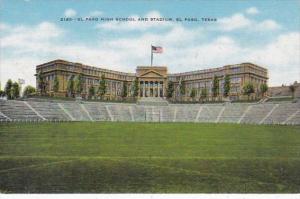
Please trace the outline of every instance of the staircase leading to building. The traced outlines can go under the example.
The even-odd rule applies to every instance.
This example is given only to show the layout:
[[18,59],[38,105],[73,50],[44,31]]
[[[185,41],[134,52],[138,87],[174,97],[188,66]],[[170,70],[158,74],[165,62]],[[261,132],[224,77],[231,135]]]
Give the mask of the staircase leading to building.
[[138,105],[155,106],[166,106],[168,105],[168,101],[162,98],[158,97],[144,97],[140,98],[137,102]]

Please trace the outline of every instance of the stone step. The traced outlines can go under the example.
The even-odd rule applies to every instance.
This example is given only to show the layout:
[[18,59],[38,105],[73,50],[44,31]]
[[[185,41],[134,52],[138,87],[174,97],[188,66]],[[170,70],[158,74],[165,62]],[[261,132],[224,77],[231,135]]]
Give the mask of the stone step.
[[142,97],[144,98],[140,98],[137,102],[138,105],[153,106],[168,106],[168,101],[162,98],[158,97]]

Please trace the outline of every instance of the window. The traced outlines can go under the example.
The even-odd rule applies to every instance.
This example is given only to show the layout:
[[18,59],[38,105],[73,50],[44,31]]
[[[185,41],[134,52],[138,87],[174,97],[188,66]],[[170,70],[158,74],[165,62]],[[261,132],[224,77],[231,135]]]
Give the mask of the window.
[[230,83],[240,83],[241,82],[241,78],[239,77],[232,77],[230,81],[232,82]]
[[231,71],[233,73],[237,73],[241,72],[240,68],[241,69],[240,67],[235,67],[237,68],[232,68]]

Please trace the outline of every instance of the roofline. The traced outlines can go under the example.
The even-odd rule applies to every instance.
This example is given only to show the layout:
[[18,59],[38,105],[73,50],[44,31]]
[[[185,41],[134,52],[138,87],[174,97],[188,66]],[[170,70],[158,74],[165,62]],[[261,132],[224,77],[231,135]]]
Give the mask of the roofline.
[[36,68],[39,68],[46,65],[54,63],[52,64],[64,64],[79,65],[92,68],[98,70],[102,70],[106,72],[118,73],[122,73],[123,75],[134,76],[135,76],[135,73],[131,73],[119,71],[107,69],[106,68],[98,67],[82,64],[83,63],[72,62],[60,59],[55,59],[57,60],[53,60],[36,66]]
[[[219,67],[204,69],[191,71],[179,73],[170,73],[166,75],[168,76],[172,76],[189,75],[197,73],[199,73],[214,72],[219,70],[223,70],[227,68],[228,67],[239,67],[245,64],[247,64],[252,65],[268,72],[267,68],[265,68],[261,66],[259,66],[250,62],[246,62],[238,64],[225,65],[221,67]],[[136,76],[136,73],[130,73],[119,71],[111,70],[109,69],[92,66],[86,65],[81,63],[71,62],[64,60],[60,59],[56,59],[36,66],[36,68],[37,68],[53,63],[70,64],[75,65],[79,65],[89,67],[100,70],[104,70],[105,72],[120,73],[124,75],[132,76]],[[146,69],[150,68],[163,69],[167,69],[167,66],[137,66],[137,69]]]
[[239,67],[245,64],[249,64],[257,67],[268,72],[267,68],[262,67],[255,64],[248,62],[243,63],[237,64],[225,65],[221,67],[219,67],[204,69],[191,71],[178,73],[171,73],[167,75],[172,76],[176,76],[185,75],[189,75],[197,73],[198,73],[215,72],[219,70],[224,70],[228,67],[233,67],[231,68],[238,67]]
[[167,66],[137,66],[137,69],[146,69],[150,68],[159,69],[167,69]]

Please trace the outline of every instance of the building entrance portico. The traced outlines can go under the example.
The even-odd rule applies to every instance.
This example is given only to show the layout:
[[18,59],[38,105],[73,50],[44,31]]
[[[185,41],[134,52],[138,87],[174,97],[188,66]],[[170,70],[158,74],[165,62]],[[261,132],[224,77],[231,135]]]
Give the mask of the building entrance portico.
[[140,97],[163,97],[164,95],[164,85],[163,81],[149,81],[141,80],[140,83]]
[[158,66],[152,67],[147,67],[149,66],[143,67],[139,66],[136,70],[137,77],[139,81],[139,97],[149,97],[153,98],[154,97],[159,98],[157,97],[163,98],[165,95],[165,89],[167,81],[167,67],[156,67]]

